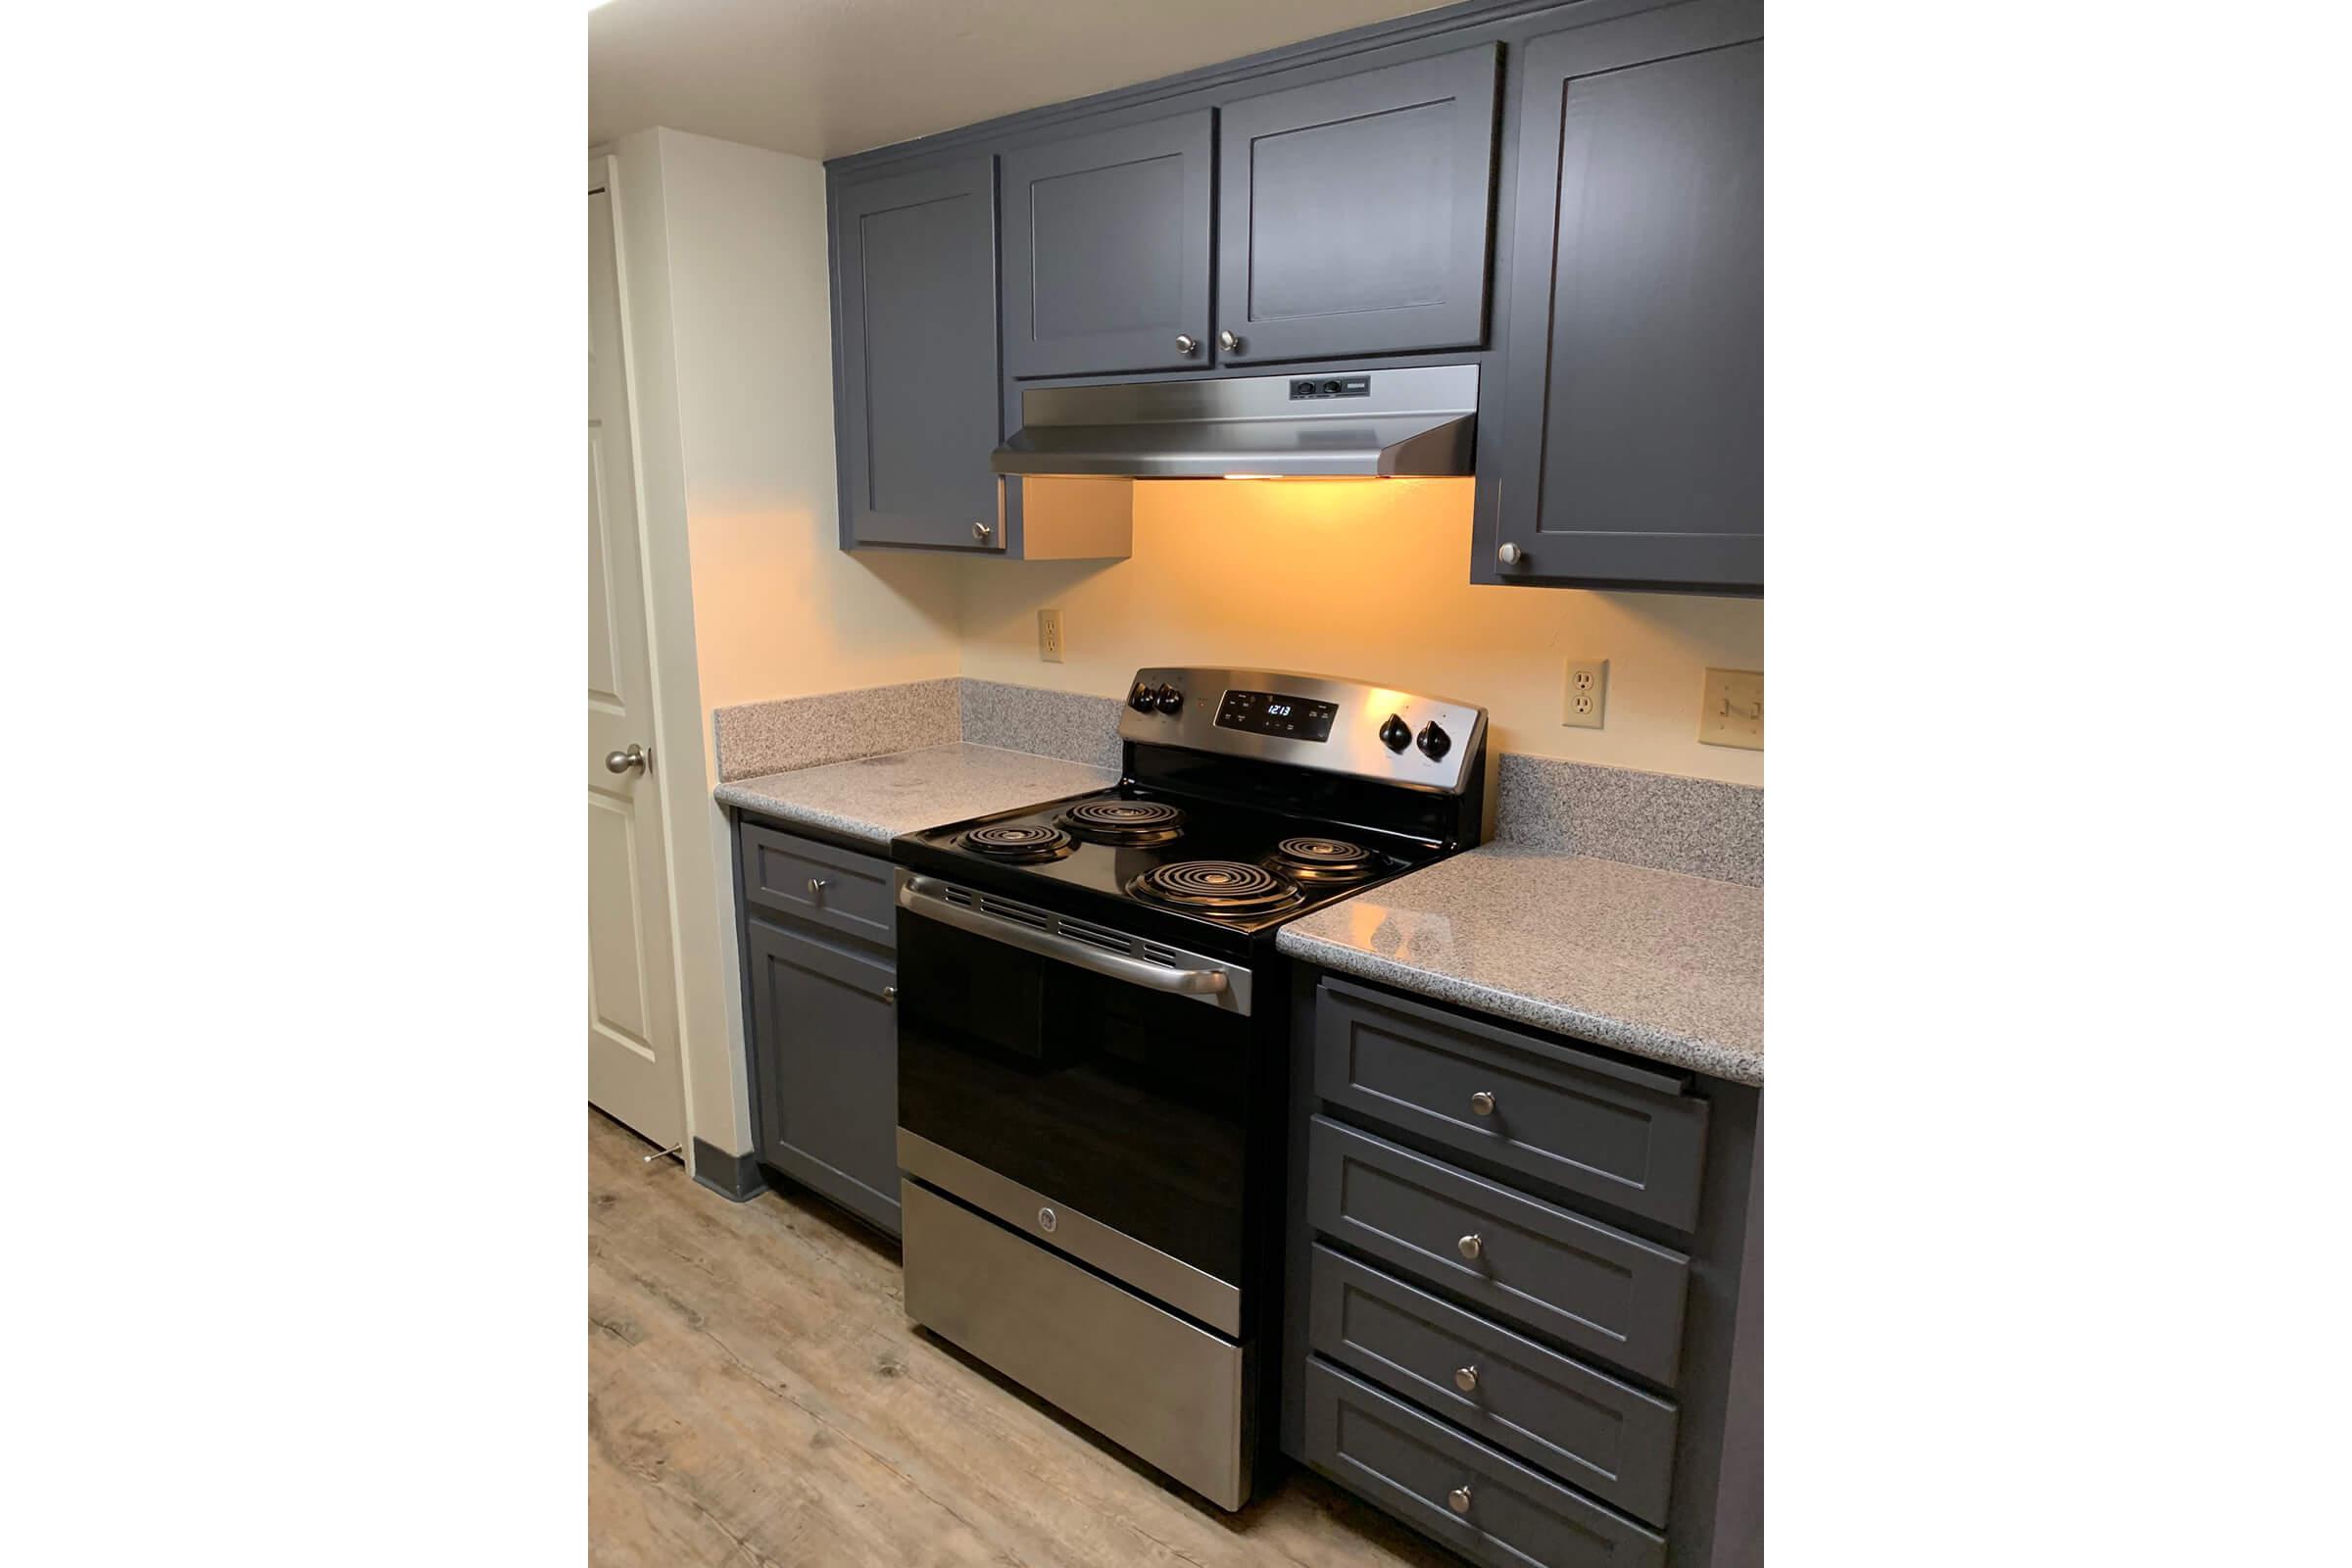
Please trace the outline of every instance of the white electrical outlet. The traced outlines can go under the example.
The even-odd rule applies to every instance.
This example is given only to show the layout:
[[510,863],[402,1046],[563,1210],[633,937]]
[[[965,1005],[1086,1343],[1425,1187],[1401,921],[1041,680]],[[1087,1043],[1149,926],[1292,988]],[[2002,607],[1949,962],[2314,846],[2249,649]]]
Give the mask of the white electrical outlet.
[[1060,611],[1056,608],[1046,608],[1038,611],[1038,639],[1039,657],[1043,662],[1063,662],[1063,630]]
[[1763,676],[1762,672],[1709,668],[1705,672],[1697,739],[1704,744],[1757,750],[1763,749]]
[[1566,666],[1562,718],[1563,725],[1593,728],[1604,728],[1608,664],[1606,660],[1571,658]]

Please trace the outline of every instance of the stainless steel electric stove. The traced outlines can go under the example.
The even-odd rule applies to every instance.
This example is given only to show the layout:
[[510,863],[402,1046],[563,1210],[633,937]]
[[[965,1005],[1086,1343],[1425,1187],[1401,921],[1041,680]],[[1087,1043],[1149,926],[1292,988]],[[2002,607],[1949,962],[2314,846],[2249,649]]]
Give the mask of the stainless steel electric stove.
[[898,869],[899,1091],[906,1303],[911,1316],[1229,1510],[1251,1495],[1276,1393],[1270,1352],[1278,1323],[1289,980],[1273,940],[1283,922],[1477,843],[1484,789],[1487,714],[1479,708],[1354,681],[1254,670],[1169,668],[1139,671],[1121,724],[1123,776],[1114,788],[899,837],[892,846]]

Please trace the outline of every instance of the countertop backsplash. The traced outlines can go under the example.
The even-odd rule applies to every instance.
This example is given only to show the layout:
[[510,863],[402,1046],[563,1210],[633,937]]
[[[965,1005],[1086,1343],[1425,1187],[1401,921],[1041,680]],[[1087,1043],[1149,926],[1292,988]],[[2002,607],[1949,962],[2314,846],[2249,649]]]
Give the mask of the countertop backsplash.
[[[730,782],[869,757],[962,742],[1113,769],[1120,763],[1120,700],[957,676],[721,708],[713,713],[720,781]],[[1492,839],[1753,886],[1763,883],[1763,790],[1758,787],[1498,752],[1490,759],[1494,782]]]

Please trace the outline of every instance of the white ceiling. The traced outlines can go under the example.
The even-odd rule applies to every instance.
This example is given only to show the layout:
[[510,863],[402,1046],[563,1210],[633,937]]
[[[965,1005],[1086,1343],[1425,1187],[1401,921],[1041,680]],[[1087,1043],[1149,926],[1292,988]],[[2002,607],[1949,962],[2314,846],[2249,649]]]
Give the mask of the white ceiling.
[[818,159],[831,158],[1210,64],[1431,7],[1432,0],[612,0],[590,14],[589,140],[592,145],[659,124]]

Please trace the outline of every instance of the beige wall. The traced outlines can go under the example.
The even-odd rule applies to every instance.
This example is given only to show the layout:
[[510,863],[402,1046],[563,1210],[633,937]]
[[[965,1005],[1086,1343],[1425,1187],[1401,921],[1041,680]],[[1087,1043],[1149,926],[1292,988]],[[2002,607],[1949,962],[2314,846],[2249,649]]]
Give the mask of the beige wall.
[[953,674],[958,665],[956,563],[932,557],[845,555],[837,547],[823,170],[813,162],[662,128],[623,138],[612,150],[647,529],[662,730],[658,746],[672,877],[688,1125],[693,1135],[729,1153],[751,1147],[727,832],[710,791],[715,782],[709,715],[713,708],[747,701]]
[[[1469,585],[1471,480],[1139,482],[1133,559],[1118,564],[965,562],[959,612],[964,675],[1105,695],[1122,693],[1135,668],[1149,663],[1236,663],[1360,677],[1487,706],[1502,750],[1760,785],[1763,754],[1699,745],[1694,736],[1704,667],[1762,668],[1763,604],[1752,600]],[[1597,731],[1560,725],[1564,664],[1571,656],[1610,660],[1607,727]],[[1065,662],[1044,663],[1036,656],[1035,610],[1051,604],[1064,611]]]
[[664,129],[661,141],[699,660],[705,710],[743,702],[954,674],[957,664],[954,562],[906,554],[847,554],[838,549],[823,170],[815,162]]

